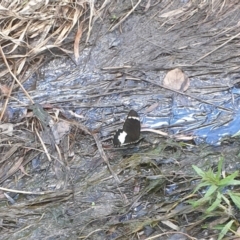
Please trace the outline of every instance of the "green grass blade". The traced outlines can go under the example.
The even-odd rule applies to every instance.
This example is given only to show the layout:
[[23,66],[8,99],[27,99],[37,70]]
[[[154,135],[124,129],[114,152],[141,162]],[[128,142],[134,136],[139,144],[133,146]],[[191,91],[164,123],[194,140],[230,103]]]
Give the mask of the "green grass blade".
[[235,172],[223,179],[219,181],[219,186],[226,186],[233,185],[232,183],[235,177],[236,178],[238,175],[238,171],[235,171]]
[[207,202],[210,201],[210,198],[204,198],[204,197],[196,201],[188,201],[188,203],[189,203],[195,208],[199,206],[203,205]]
[[194,170],[199,176],[203,178],[205,176],[205,172],[203,171],[195,165],[192,165],[192,166]]
[[194,190],[193,194],[194,193],[197,192],[200,188],[209,186],[211,184],[203,182],[201,183],[199,183]]
[[215,201],[213,203],[206,211],[207,213],[211,212],[217,208],[220,204],[222,200],[222,194],[218,192],[217,197]]
[[204,197],[208,197],[212,195],[214,193],[215,193],[218,188],[216,185],[211,185],[210,187],[205,194]]
[[232,220],[228,222],[223,228],[220,233],[218,237],[218,240],[221,240],[226,234],[230,229],[234,221],[235,220]]
[[228,194],[236,206],[240,209],[240,194],[237,194],[233,192],[229,191]]
[[220,179],[222,171],[223,160],[223,156],[222,158],[221,156],[218,164],[218,168],[217,175],[216,174],[217,179]]

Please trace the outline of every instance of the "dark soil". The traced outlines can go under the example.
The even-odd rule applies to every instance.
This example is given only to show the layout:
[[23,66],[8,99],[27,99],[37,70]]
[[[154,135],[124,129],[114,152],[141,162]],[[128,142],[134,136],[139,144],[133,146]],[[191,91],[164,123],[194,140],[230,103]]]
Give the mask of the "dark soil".
[[[85,44],[85,34],[81,44],[82,53],[76,64],[73,56],[58,56],[40,68],[24,85],[34,101],[42,106],[30,107],[27,99],[20,89],[16,89],[9,104],[9,126],[13,126],[12,136],[1,137],[1,173],[0,177],[1,187],[5,188],[43,194],[38,196],[34,194],[2,192],[0,209],[1,229],[1,239],[174,239],[216,239],[218,232],[209,224],[217,219],[231,218],[221,215],[204,219],[203,215],[195,212],[185,200],[192,192],[199,179],[192,168],[193,163],[205,170],[211,168],[216,169],[220,156],[225,158],[225,171],[230,173],[238,169],[240,144],[237,138],[230,137],[238,131],[238,96],[228,92],[239,80],[239,11],[240,5],[232,1],[170,1],[142,1],[124,21],[120,21],[138,2],[121,0],[108,3],[104,11],[103,17],[95,22],[89,41]],[[130,109],[135,109],[141,117],[142,128],[160,129],[169,135],[164,137],[156,133],[143,131],[141,135],[144,139],[140,143],[126,147],[114,148],[111,141],[112,136],[117,129],[121,127]],[[167,72],[175,68],[181,68],[190,79],[190,88],[184,93],[178,93],[162,87],[162,81]],[[163,119],[181,119],[181,123],[163,124]],[[196,132],[207,125],[212,129],[209,136],[207,131]],[[60,134],[59,141],[54,143],[52,136],[56,133]],[[189,113],[197,121],[188,123]],[[55,130],[50,123],[51,119],[58,124]],[[225,127],[234,119],[231,129]],[[183,138],[179,140],[173,136],[182,134]],[[44,142],[48,150],[44,149],[40,139]],[[236,225],[238,225],[238,211],[236,211]],[[11,171],[11,175],[5,174]]]

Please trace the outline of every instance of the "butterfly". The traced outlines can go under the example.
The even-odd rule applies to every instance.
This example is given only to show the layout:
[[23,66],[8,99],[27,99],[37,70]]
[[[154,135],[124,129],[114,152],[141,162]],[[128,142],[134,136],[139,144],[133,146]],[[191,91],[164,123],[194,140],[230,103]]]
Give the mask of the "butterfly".
[[129,112],[126,120],[125,121],[122,129],[118,129],[113,138],[113,145],[116,146],[122,146],[135,143],[139,141],[140,135],[140,131],[141,127],[140,120],[139,116],[137,112],[133,110],[129,110],[131,111]]

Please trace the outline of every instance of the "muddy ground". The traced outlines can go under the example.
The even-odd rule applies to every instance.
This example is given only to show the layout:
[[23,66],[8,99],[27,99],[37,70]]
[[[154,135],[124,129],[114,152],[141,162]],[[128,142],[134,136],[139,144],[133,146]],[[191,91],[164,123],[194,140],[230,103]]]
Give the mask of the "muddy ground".
[[[85,44],[86,34],[82,37],[80,58],[75,61],[74,55],[55,54],[53,59],[41,67],[24,85],[34,102],[42,105],[32,107],[21,89],[15,89],[8,106],[12,114],[9,118],[13,128],[10,142],[2,137],[2,146],[1,188],[25,191],[20,193],[2,192],[0,209],[1,229],[1,239],[178,239],[217,239],[218,233],[210,223],[235,218],[235,226],[239,225],[238,210],[234,216],[223,213],[206,218],[200,210],[194,211],[185,200],[192,192],[199,179],[192,168],[193,163],[205,170],[211,168],[216,169],[220,156],[225,157],[224,170],[230,173],[239,169],[239,140],[226,131],[227,122],[238,117],[238,95],[228,94],[230,90],[239,80],[239,37],[240,5],[232,1],[150,1],[116,1],[108,3],[101,18],[94,23],[90,39]],[[142,128],[160,129],[169,135],[164,136],[144,130],[141,135],[144,139],[138,144],[125,147],[115,148],[111,140],[115,131],[122,126],[130,109],[135,109],[141,117]],[[196,121],[198,125],[189,125],[187,120],[178,125],[160,125],[161,119],[174,115],[188,116],[186,111],[182,112],[178,109],[184,109],[209,119],[218,126],[219,138],[211,137],[213,145],[208,142],[205,132],[198,136],[194,136],[194,128],[201,128],[207,120]],[[190,85],[187,91],[182,94],[161,87],[164,77],[168,71],[180,67],[190,79]],[[175,134],[181,134],[182,140],[174,138]],[[233,233],[228,233],[228,237],[234,237]],[[153,119],[156,127],[150,124]],[[55,140],[50,137],[53,133]]]

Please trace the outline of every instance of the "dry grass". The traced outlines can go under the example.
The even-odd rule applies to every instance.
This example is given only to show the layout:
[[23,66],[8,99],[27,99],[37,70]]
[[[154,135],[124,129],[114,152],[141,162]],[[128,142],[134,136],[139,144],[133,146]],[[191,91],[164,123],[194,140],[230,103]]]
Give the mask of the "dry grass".
[[[81,40],[82,33],[88,30],[87,37],[85,40],[89,38],[94,20],[100,16],[101,11],[97,12],[95,8],[94,1],[90,0],[84,1],[64,0],[66,1],[43,1],[39,0],[19,1],[1,1],[0,10],[0,30],[1,36],[0,41],[0,45],[2,49],[1,55],[2,59],[6,59],[5,64],[2,60],[0,63],[0,74],[2,82],[6,83],[6,79],[9,79],[11,71],[22,84],[44,61],[43,53],[52,53],[57,49],[64,53],[68,54],[73,53],[73,44],[74,40],[74,52],[75,58],[78,58],[79,52],[78,46]],[[65,45],[69,39],[68,38],[73,29],[76,30],[75,37],[70,39],[68,50]],[[30,68],[32,71],[26,75],[26,71]]]
[[[90,0],[86,1],[76,1],[72,0],[60,1],[43,1],[31,0],[29,1],[1,1],[0,10],[0,32],[1,36],[0,41],[0,78],[1,76],[0,86],[10,86],[5,100],[1,110],[0,121],[2,121],[10,97],[13,89],[20,87],[31,103],[34,103],[27,91],[24,88],[22,84],[43,64],[49,54],[54,54],[56,50],[60,50],[61,54],[72,54],[74,49],[75,60],[77,61],[79,57],[79,46],[83,32],[89,30],[85,39],[87,41],[90,35],[93,23],[93,19],[100,17],[101,9],[96,16],[96,10],[94,5],[94,1]],[[77,31],[74,37],[68,38],[73,29]],[[3,92],[1,87],[2,94]]]

